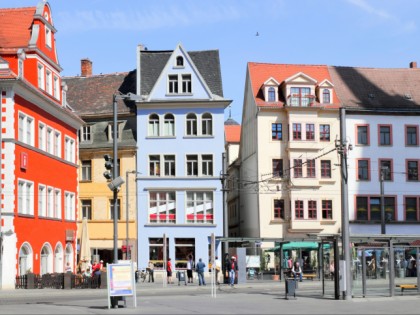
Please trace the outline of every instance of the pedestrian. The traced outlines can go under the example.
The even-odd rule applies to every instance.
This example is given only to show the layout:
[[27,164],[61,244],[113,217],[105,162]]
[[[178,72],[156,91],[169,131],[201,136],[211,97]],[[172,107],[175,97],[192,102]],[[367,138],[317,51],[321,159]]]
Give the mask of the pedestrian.
[[167,283],[169,284],[173,284],[172,275],[172,267],[171,258],[168,258],[166,269],[167,271]]
[[188,255],[187,266],[187,273],[188,283],[193,283],[193,271],[195,268],[195,264],[193,259],[193,255],[191,254]]
[[302,282],[302,270],[299,262],[297,261],[296,260],[292,268],[292,273],[294,277],[295,281],[297,277],[298,275],[299,277],[299,281]]
[[230,284],[233,288],[235,282],[236,274],[238,269],[238,265],[235,256],[232,256],[229,265],[229,274]]
[[151,281],[153,284],[154,280],[154,265],[152,261],[149,261],[148,266],[148,275],[149,275],[148,280],[149,284]]
[[198,275],[199,285],[199,286],[204,285],[204,286],[206,285],[205,281],[204,276],[205,265],[201,258],[199,258],[199,262],[196,265],[196,270]]
[[223,272],[224,282],[225,284],[229,284],[229,266],[230,262],[229,255],[228,253],[225,253],[223,268]]
[[215,262],[216,278],[216,284],[219,285],[220,283],[219,279],[219,275],[221,270],[221,261],[218,257],[217,255],[215,258]]
[[67,262],[65,270],[65,272],[72,272],[72,268],[71,267],[70,262]]
[[93,265],[92,266],[92,275],[96,278],[97,284],[97,288],[100,288],[101,286],[101,272],[103,265],[103,261],[102,259],[99,263],[95,260]]

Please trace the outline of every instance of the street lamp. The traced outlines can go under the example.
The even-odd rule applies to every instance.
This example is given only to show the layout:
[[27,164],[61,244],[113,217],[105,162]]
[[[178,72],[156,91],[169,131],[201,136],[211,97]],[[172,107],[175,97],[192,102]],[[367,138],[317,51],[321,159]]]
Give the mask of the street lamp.
[[344,296],[346,300],[352,300],[351,271],[351,265],[352,263],[350,253],[349,221],[348,200],[348,188],[347,184],[348,180],[348,174],[347,159],[348,151],[352,150],[352,145],[346,141],[345,108],[341,107],[340,110],[340,140],[337,139],[335,145],[340,156],[341,176],[341,192],[342,220],[341,224],[342,242],[342,248],[345,265],[344,275],[345,285],[345,290],[346,294]]
[[386,220],[385,213],[385,204],[384,189],[384,185],[385,175],[388,171],[388,168],[386,167],[381,167],[380,170],[380,188],[381,208],[381,234],[386,234],[386,230],[385,221]]
[[[118,118],[117,101],[120,100],[124,100],[139,101],[143,98],[137,95],[132,93],[126,94],[113,94],[113,164],[114,162],[113,171],[113,180],[111,183],[118,179],[118,175],[117,171],[119,166],[118,163],[118,135],[117,122]],[[118,211],[117,207],[118,197],[118,193],[119,187],[124,183],[120,179],[116,185],[109,186],[112,191],[113,189],[113,214],[114,212],[113,221],[113,226],[114,236],[113,240],[114,254],[114,263],[118,263]]]
[[131,259],[131,252],[129,244],[129,180],[128,178],[129,174],[141,174],[140,172],[134,171],[126,171],[126,258],[127,260]]

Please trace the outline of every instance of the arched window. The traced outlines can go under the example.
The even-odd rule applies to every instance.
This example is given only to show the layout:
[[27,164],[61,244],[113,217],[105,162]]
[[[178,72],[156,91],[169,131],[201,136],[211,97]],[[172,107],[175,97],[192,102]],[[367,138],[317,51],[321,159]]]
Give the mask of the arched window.
[[164,117],[164,136],[174,136],[175,134],[175,119],[173,114],[166,114]]
[[275,89],[272,87],[271,86],[268,90],[268,102],[275,102],[276,98],[275,97]]
[[202,135],[212,135],[212,117],[210,113],[204,113],[202,116]]
[[149,117],[148,131],[148,135],[151,136],[159,136],[159,116],[156,114],[151,114]]
[[330,91],[328,89],[324,89],[322,95],[323,99],[323,103],[330,103]]
[[23,244],[19,252],[19,275],[24,275],[28,273],[33,272],[32,257],[32,251],[31,247],[27,244]]
[[178,56],[176,59],[176,66],[180,66],[180,67],[184,65],[184,60],[182,56]]
[[193,113],[189,113],[188,115],[187,113],[186,128],[186,134],[190,136],[196,136],[197,134],[197,116]]
[[44,245],[41,251],[40,270],[40,274],[42,275],[48,273],[52,273],[53,270],[52,261],[53,263],[52,259],[53,257],[51,247],[48,245]]
[[63,249],[61,244],[57,244],[54,254],[54,272],[59,273],[63,272],[64,268],[63,255]]

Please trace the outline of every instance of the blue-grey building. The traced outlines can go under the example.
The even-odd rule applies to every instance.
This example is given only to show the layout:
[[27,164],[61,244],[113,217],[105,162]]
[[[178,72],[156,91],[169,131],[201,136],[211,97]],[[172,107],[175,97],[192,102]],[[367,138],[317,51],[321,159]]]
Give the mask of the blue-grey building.
[[[223,197],[220,176],[222,169],[224,146],[224,109],[232,102],[223,97],[223,93],[219,54],[218,50],[196,51],[186,51],[180,44],[173,51],[152,51],[139,44],[137,55],[137,95],[141,95],[142,101],[137,102],[137,171],[141,173],[137,176],[138,248],[138,268],[146,267],[149,260],[154,261],[157,270],[164,266],[164,245],[163,236],[166,235],[167,255],[176,269],[185,268],[188,254],[192,254],[197,262],[200,257],[206,262],[210,260],[210,235],[223,236]],[[220,254],[220,245],[215,250]]]

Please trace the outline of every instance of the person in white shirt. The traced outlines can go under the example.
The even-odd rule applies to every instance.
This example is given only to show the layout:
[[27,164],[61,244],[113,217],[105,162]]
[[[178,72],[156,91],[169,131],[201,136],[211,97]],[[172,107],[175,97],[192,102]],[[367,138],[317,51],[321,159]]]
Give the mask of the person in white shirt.
[[219,279],[219,275],[221,270],[221,261],[218,257],[217,255],[215,258],[215,262],[216,278],[216,284],[219,285],[220,283]]
[[294,276],[294,278],[295,280],[298,275],[299,277],[299,281],[302,282],[302,270],[300,266],[299,262],[296,261],[293,265],[292,269],[292,273]]

